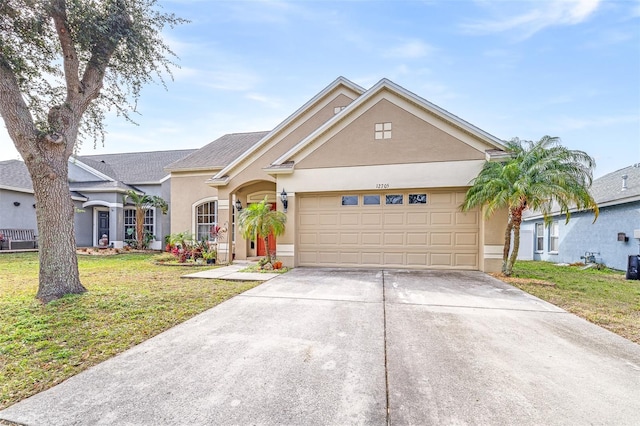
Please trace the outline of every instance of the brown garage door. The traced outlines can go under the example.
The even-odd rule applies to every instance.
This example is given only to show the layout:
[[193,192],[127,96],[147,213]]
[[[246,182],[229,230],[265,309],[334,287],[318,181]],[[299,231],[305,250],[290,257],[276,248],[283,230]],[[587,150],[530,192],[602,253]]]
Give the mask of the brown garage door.
[[302,266],[372,266],[456,269],[478,269],[479,216],[477,211],[462,213],[457,209],[464,197],[464,191],[434,191],[426,190],[389,190],[373,193],[330,193],[298,195],[297,245],[298,263]]

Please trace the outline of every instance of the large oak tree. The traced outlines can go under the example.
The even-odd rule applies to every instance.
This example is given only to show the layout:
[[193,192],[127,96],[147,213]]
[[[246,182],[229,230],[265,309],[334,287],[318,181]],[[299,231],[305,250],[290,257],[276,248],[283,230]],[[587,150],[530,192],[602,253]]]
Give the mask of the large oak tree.
[[162,38],[162,29],[184,22],[172,14],[162,12],[154,0],[0,0],[0,112],[10,136],[26,165],[33,181],[39,237],[40,263],[38,298],[45,303],[71,293],[81,293],[86,291],[79,279],[74,230],[74,206],[70,197],[68,181],[68,160],[76,148],[79,138],[98,140],[103,137],[103,120],[106,112],[112,108],[125,117],[133,110],[143,85],[154,80],[163,82],[162,75],[170,75],[171,59],[176,57]]

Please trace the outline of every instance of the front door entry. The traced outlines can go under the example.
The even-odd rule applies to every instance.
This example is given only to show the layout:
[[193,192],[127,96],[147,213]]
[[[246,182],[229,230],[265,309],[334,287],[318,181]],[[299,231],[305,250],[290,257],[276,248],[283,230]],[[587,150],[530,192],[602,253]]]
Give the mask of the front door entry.
[[98,211],[98,217],[97,236],[96,241],[99,242],[103,235],[107,235],[109,238],[109,211]]
[[[258,238],[257,245],[257,256],[266,256],[267,252],[265,248],[265,243],[263,238]],[[276,239],[272,232],[268,237],[268,249],[270,253],[275,253],[276,249]],[[276,203],[270,203],[271,209],[274,210],[276,209]]]

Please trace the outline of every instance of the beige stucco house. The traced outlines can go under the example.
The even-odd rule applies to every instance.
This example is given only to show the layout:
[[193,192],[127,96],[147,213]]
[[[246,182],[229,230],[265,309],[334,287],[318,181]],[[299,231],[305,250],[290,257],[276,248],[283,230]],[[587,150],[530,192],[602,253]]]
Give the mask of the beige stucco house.
[[323,266],[458,269],[499,271],[506,214],[485,219],[480,211],[462,212],[458,209],[471,180],[478,174],[484,162],[504,153],[500,140],[386,79],[367,90],[341,77],[333,82],[271,131],[226,135],[170,166],[171,178],[171,232],[190,231],[202,238],[213,225],[225,226],[229,234],[219,242],[219,256],[223,258],[231,253],[238,259],[261,255],[265,247],[253,241],[246,241],[236,232],[234,224],[237,200],[244,207],[267,198],[278,210],[283,210],[282,193],[287,197],[287,232],[275,242],[276,256],[288,266]]

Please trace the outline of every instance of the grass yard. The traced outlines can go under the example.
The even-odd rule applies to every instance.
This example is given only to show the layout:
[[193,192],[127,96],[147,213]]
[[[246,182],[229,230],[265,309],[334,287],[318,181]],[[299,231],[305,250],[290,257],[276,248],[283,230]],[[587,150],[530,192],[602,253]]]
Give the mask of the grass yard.
[[38,253],[0,254],[0,409],[48,388],[193,316],[255,286],[258,282],[244,283],[205,279],[179,279],[181,275],[206,269],[194,267],[168,267],[152,264],[150,254],[123,254],[115,256],[79,256],[79,267],[82,282],[89,291],[82,295],[69,296],[44,306],[34,299],[38,284]]
[[[634,342],[640,344],[640,280],[626,280],[623,272],[608,269],[602,270],[590,269],[582,270],[580,266],[559,266],[553,263],[532,261],[518,261],[514,268],[514,272],[511,278],[497,277],[527,292],[575,314]],[[556,286],[544,285],[545,281]],[[538,279],[543,283],[534,283]]]

